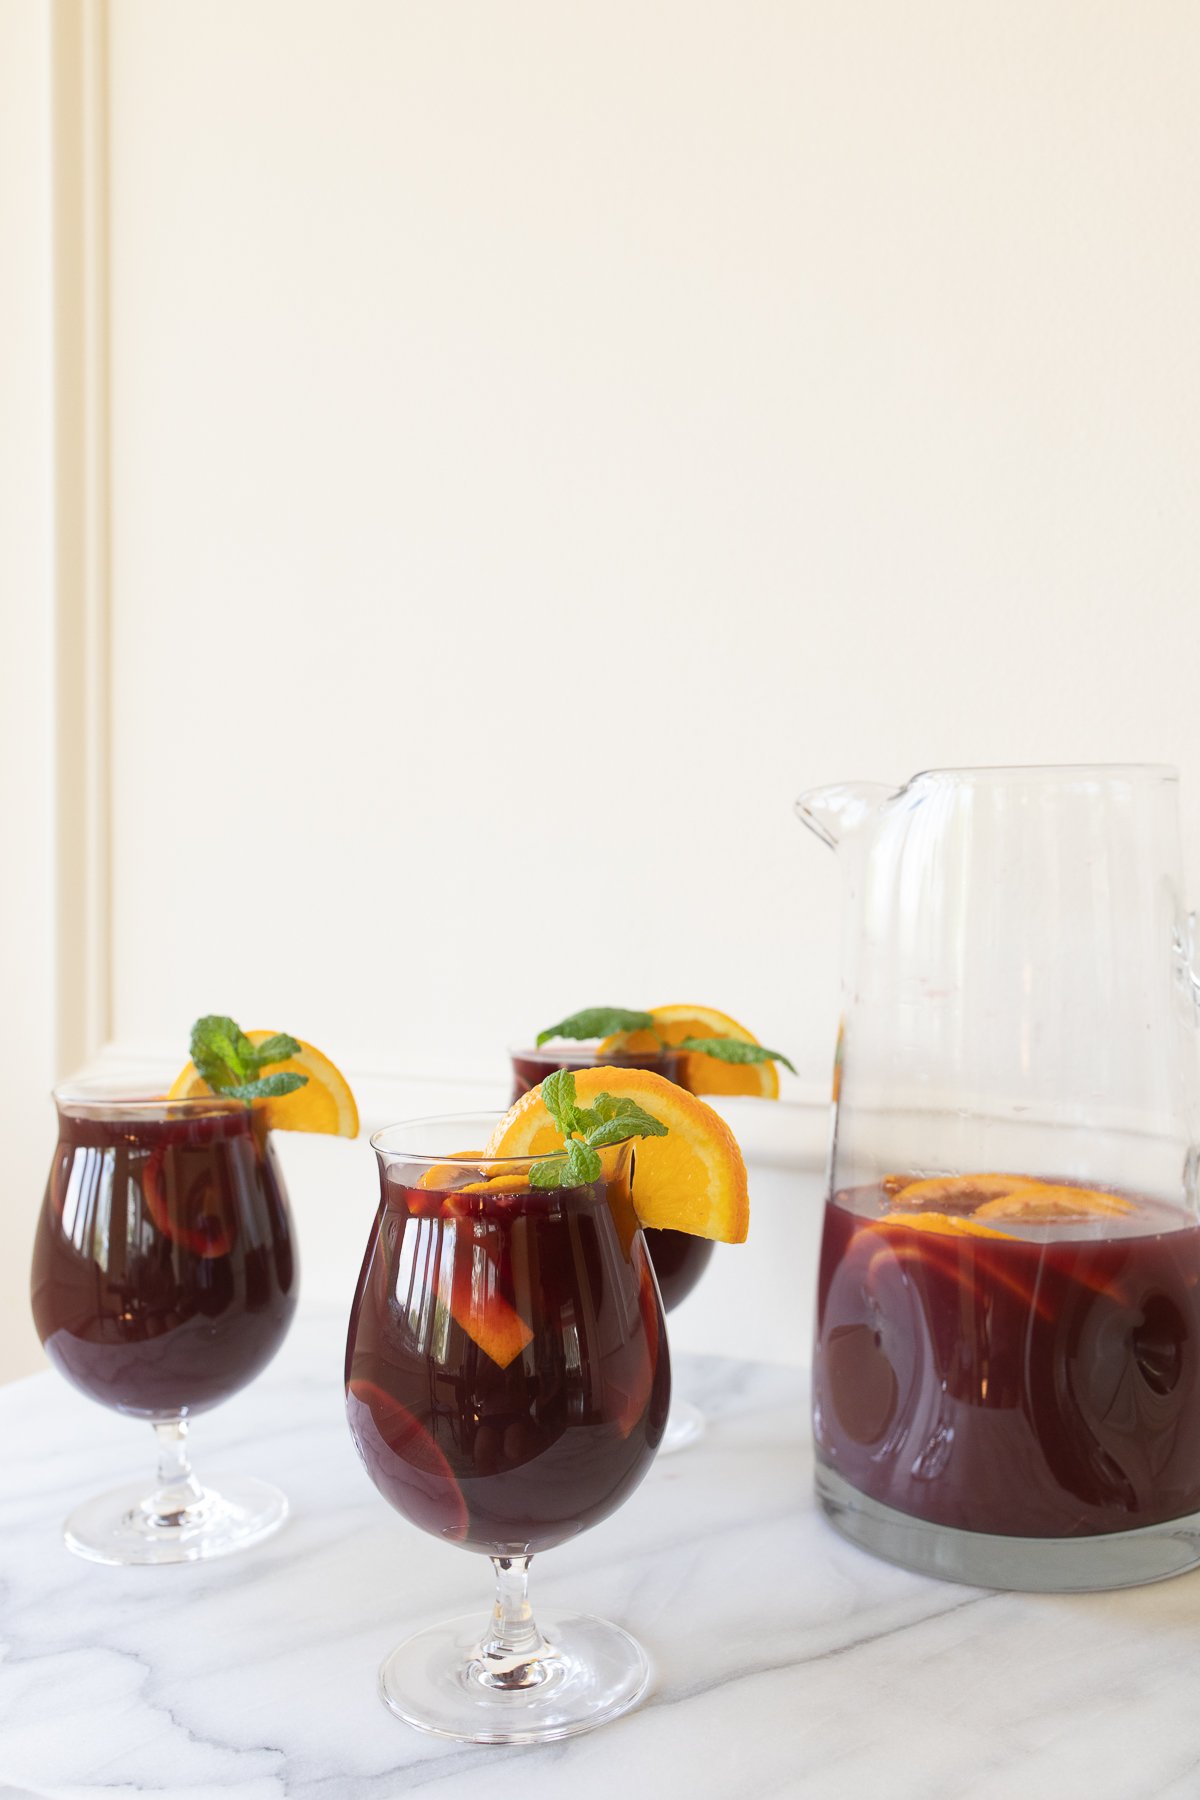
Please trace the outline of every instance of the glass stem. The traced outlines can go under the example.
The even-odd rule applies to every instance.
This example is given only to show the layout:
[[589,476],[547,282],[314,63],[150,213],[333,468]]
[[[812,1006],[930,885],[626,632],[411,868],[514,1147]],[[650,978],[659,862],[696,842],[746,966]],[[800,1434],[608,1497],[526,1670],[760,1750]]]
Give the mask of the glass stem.
[[508,1689],[534,1687],[546,1680],[551,1671],[544,1659],[552,1653],[536,1624],[528,1598],[529,1556],[505,1557],[493,1556],[492,1561],[496,1577],[496,1595],[492,1613],[479,1653],[479,1678],[489,1686]]
[[192,1470],[187,1448],[188,1423],[183,1418],[176,1418],[153,1423],[158,1450],[158,1488],[143,1504],[154,1524],[166,1528],[179,1528],[203,1499],[203,1491]]

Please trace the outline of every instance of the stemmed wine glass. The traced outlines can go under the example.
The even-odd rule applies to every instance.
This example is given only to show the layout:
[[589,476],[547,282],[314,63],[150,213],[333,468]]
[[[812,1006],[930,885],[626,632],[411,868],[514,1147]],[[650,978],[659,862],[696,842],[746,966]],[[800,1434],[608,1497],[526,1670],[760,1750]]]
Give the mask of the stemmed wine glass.
[[427,1120],[391,1127],[372,1138],[380,1169],[381,1198],[355,1295],[345,1358],[349,1423],[367,1471],[388,1502],[426,1532],[492,1558],[496,1599],[489,1623],[468,1616],[423,1631],[392,1652],[379,1672],[382,1697],[391,1710],[414,1726],[443,1736],[488,1743],[545,1741],[589,1729],[633,1707],[645,1690],[649,1669],[642,1648],[620,1627],[581,1613],[534,1619],[527,1593],[529,1559],[599,1521],[624,1501],[644,1476],[662,1437],[669,1401],[669,1362],[659,1296],[630,1196],[631,1144],[603,1149],[601,1178],[583,1187],[549,1189],[533,1185],[530,1158],[485,1158],[480,1151],[499,1115]]
[[158,1487],[138,1483],[84,1503],[66,1523],[67,1547],[89,1560],[119,1564],[171,1563],[223,1555],[258,1542],[284,1523],[288,1501],[275,1487],[253,1478],[229,1478],[218,1492],[201,1486],[190,1468],[186,1441],[191,1417],[220,1403],[259,1373],[281,1345],[294,1313],[299,1283],[286,1193],[260,1116],[241,1101],[215,1096],[171,1101],[154,1094],[152,1083],[85,1080],[55,1090],[60,1132],[35,1238],[31,1288],[34,1321],[51,1363],[90,1398],[153,1427],[158,1446]]

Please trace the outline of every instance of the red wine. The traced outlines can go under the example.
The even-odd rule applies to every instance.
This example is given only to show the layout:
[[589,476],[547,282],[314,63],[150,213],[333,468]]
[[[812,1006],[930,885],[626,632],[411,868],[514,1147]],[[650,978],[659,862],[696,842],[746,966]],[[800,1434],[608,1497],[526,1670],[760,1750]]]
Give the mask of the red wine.
[[818,1456],[850,1485],[877,1502],[935,1524],[1005,1536],[1064,1537],[1130,1530],[1200,1511],[1200,1227],[1176,1208],[1131,1196],[1121,1215],[1042,1225],[992,1217],[978,1222],[1001,1235],[943,1235],[926,1225],[882,1222],[892,1202],[881,1187],[840,1192],[827,1206],[820,1268],[814,1376],[814,1417]]
[[595,1049],[560,1045],[510,1052],[513,1076],[512,1105],[531,1088],[559,1069],[568,1068],[576,1070],[600,1065],[652,1071],[680,1086],[686,1086],[683,1076],[687,1058],[687,1052],[668,1048],[652,1051],[598,1055]]
[[149,1420],[188,1415],[213,1407],[254,1378],[277,1351],[291,1322],[299,1287],[287,1201],[274,1159],[248,1108],[163,1102],[160,1110],[150,1106],[60,1112],[59,1139],[35,1239],[32,1291],[34,1321],[51,1362],[88,1396],[123,1413]]
[[707,1267],[715,1248],[714,1241],[694,1234],[670,1229],[644,1228],[644,1235],[658,1281],[664,1310],[669,1312],[681,1303],[694,1288]]
[[371,1479],[394,1507],[430,1533],[489,1554],[531,1554],[574,1536],[619,1506],[646,1473],[662,1435],[669,1401],[669,1358],[658,1296],[624,1181],[601,1180],[580,1189],[468,1192],[420,1185],[421,1169],[410,1170],[411,1186],[393,1169],[384,1175],[382,1199],[354,1299],[346,1350],[347,1409],[352,1432]]

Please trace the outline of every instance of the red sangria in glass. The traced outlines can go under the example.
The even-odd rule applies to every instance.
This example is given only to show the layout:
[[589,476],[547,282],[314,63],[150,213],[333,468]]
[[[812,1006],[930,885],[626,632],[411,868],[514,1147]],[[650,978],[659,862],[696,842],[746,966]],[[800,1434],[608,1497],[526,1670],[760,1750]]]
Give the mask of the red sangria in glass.
[[260,1116],[242,1101],[213,1095],[172,1101],[155,1095],[151,1084],[82,1081],[55,1090],[60,1132],[35,1238],[32,1274],[33,1317],[50,1362],[89,1398],[152,1427],[158,1444],[158,1486],[134,1485],[88,1502],[67,1520],[67,1546],[90,1560],[120,1564],[188,1561],[225,1554],[258,1542],[284,1523],[286,1498],[265,1481],[227,1478],[217,1491],[201,1486],[191,1470],[185,1443],[190,1421],[251,1381],[275,1355],[291,1323],[299,1290],[296,1256],[286,1193]]
[[616,1625],[579,1613],[534,1619],[526,1594],[530,1558],[578,1535],[620,1506],[645,1475],[662,1438],[669,1402],[669,1360],[658,1292],[630,1196],[631,1143],[604,1148],[598,1178],[576,1187],[535,1186],[537,1158],[482,1155],[496,1116],[471,1116],[395,1126],[374,1136],[382,1195],[353,1302],[345,1359],[349,1425],[369,1476],[390,1504],[427,1533],[492,1559],[497,1593],[490,1623],[466,1617],[421,1633],[395,1650],[380,1670],[381,1694],[391,1711],[420,1729],[478,1742],[531,1742],[573,1735],[621,1714],[641,1698],[648,1676],[645,1655]]
[[[599,1044],[590,1047],[560,1043],[510,1052],[513,1077],[512,1102],[557,1070],[589,1068],[599,1065],[649,1070],[687,1089],[686,1073],[690,1058],[686,1051],[664,1046],[621,1053],[604,1051]],[[660,1290],[664,1311],[671,1312],[692,1292],[710,1262],[715,1247],[712,1240],[679,1230],[646,1228],[644,1235]],[[660,1452],[667,1455],[693,1444],[703,1436],[706,1423],[701,1409],[675,1392]]]

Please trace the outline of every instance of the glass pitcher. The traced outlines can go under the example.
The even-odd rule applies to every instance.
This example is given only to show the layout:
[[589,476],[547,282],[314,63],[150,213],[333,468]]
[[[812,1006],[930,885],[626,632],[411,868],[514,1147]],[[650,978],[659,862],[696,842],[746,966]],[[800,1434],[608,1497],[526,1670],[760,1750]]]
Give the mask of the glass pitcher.
[[843,1003],[819,1288],[813,1383],[817,1497],[832,1523],[860,1545],[910,1568],[979,1585],[1055,1591],[1117,1587],[1163,1578],[1200,1564],[1200,1224],[1196,1221],[1199,985],[1192,966],[1193,922],[1183,906],[1176,775],[1169,767],[1075,767],[925,771],[897,790],[862,784],[812,790],[796,802],[800,819],[840,854],[845,880]]

